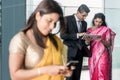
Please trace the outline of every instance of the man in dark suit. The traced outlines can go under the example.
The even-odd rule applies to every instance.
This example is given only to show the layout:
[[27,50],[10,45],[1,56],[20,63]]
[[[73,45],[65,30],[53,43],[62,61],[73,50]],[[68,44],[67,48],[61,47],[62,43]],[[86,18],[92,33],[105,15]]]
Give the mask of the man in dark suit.
[[87,25],[86,21],[83,20],[87,17],[87,16],[90,11],[88,7],[84,4],[82,4],[78,9],[76,14],[75,14],[68,16],[65,17],[66,25],[65,29],[61,32],[60,36],[63,40],[64,44],[66,44],[68,47],[68,61],[73,60],[77,60],[80,62],[76,65],[76,69],[74,71],[72,76],[66,79],[67,80],[80,80],[81,68],[82,68],[83,56],[84,52],[83,50],[83,46],[86,46],[85,40],[82,39],[82,36],[86,34],[87,29]]

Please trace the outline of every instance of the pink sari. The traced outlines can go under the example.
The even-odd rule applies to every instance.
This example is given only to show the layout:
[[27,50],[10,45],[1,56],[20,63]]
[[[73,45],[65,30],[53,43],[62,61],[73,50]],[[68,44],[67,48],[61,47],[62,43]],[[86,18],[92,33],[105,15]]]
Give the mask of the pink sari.
[[103,40],[108,41],[112,42],[111,43],[111,47],[108,47],[110,48],[104,46],[102,42],[96,39],[96,40],[91,41],[90,46],[90,50],[92,54],[92,55],[91,59],[90,57],[88,62],[89,66],[90,74],[90,79],[93,80],[111,80],[112,78],[111,74],[112,72],[112,53],[111,55],[113,48],[115,35],[116,35],[110,28],[103,26],[102,26],[98,28],[94,30],[93,30],[90,28],[88,29],[88,33],[91,34],[101,35]]

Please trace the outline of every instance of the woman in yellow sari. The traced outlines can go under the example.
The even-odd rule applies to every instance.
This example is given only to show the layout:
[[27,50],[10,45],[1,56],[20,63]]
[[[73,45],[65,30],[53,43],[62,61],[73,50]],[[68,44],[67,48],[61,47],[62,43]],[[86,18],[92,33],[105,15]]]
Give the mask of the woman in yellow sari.
[[56,27],[57,20],[58,21],[60,21],[60,30],[64,27],[65,23],[64,25],[63,13],[61,8],[57,2],[53,0],[43,0],[38,6],[34,12],[33,12],[28,20],[27,24],[26,24],[25,28],[20,31],[11,39],[9,47],[9,65],[10,75],[12,80],[64,80],[64,76],[68,76],[67,77],[71,76],[72,72],[72,71],[74,68],[70,70],[65,66],[63,64],[63,57],[65,57],[63,51],[64,52],[65,47],[59,38],[50,32]]

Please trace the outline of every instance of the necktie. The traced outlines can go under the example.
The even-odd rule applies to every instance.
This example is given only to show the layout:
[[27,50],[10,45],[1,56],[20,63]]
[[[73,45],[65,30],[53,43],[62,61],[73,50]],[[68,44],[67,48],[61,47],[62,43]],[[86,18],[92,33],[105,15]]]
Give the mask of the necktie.
[[77,24],[78,28],[78,32],[81,32],[81,25],[82,27],[81,22],[82,21],[78,21],[78,26]]

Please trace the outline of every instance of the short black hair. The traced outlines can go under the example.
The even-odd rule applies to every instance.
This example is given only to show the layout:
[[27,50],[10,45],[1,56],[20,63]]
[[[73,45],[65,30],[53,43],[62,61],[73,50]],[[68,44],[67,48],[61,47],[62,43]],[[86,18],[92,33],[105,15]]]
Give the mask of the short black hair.
[[87,5],[83,4],[81,4],[78,9],[78,10],[80,13],[84,12],[89,13],[90,11],[90,10]]

